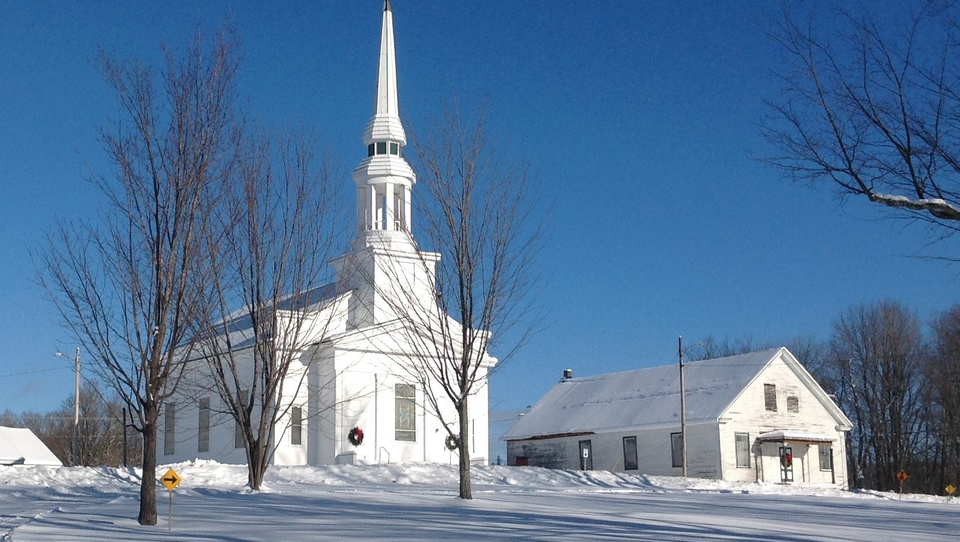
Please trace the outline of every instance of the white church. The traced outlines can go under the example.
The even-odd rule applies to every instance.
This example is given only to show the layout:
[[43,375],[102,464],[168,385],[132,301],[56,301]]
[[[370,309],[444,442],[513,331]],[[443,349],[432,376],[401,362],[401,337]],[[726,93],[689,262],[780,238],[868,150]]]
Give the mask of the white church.
[[[410,368],[423,352],[410,345],[409,319],[397,317],[398,301],[423,308],[423,312],[445,318],[435,304],[432,286],[437,254],[419,251],[411,237],[411,196],[417,178],[402,154],[407,139],[399,116],[392,8],[388,1],[384,2],[375,110],[362,136],[368,155],[352,173],[357,189],[357,231],[351,252],[332,261],[336,282],[317,289],[305,333],[309,334],[295,367],[291,369],[281,400],[288,412],[278,423],[271,452],[273,465],[411,462],[458,463],[457,451],[445,446],[448,432],[425,398],[421,381],[411,376]],[[158,461],[166,463],[210,458],[224,463],[246,463],[245,451],[232,420],[215,390],[205,394],[193,391],[174,397],[166,406],[160,421]],[[488,462],[488,392],[485,377],[497,361],[484,351],[475,394],[469,399],[470,457],[477,463]],[[452,405],[441,405],[447,423],[457,423]]]

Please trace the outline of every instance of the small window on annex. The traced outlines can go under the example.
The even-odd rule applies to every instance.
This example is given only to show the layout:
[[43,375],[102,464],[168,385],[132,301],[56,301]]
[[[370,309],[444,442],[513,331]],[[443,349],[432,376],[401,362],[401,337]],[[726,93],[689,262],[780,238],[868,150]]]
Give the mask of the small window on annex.
[[785,389],[787,397],[786,396],[787,410],[790,413],[799,413],[800,409],[799,404],[799,400],[797,388],[793,387],[789,387]]
[[175,417],[176,405],[173,403],[168,403],[165,405],[164,424],[164,455],[172,455],[175,451]]
[[765,409],[768,411],[777,412],[777,401],[776,384],[764,384],[764,393]]
[[831,471],[833,467],[832,460],[832,449],[830,445],[819,445],[819,460],[820,470]]
[[198,428],[198,452],[209,452],[210,421],[210,398],[200,398],[199,403]]
[[302,445],[302,411],[301,407],[291,407],[291,426],[290,431],[291,445]]
[[638,470],[638,463],[637,440],[636,436],[623,437],[624,470]]
[[395,389],[395,440],[402,441],[416,441],[416,411],[415,407],[416,393],[415,386],[407,384],[396,384]]
[[735,433],[736,468],[750,468],[749,453],[749,433]]
[[671,433],[671,442],[672,464],[673,467],[683,467],[683,441],[681,432],[676,433]]

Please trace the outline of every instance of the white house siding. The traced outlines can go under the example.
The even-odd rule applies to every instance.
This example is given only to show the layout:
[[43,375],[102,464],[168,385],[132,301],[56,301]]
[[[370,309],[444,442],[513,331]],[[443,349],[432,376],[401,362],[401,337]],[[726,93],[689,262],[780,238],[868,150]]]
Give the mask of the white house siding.
[[[757,438],[760,434],[773,431],[794,429],[835,438],[831,444],[834,457],[834,473],[820,470],[817,444],[791,443],[794,453],[794,482],[799,483],[834,483],[846,485],[844,435],[833,416],[779,355],[747,386],[722,416],[719,432],[720,455],[723,468],[722,478],[726,480],[780,482],[779,443],[765,443],[760,447]],[[737,468],[736,463],[735,433],[749,433],[750,453],[750,468]],[[765,409],[764,384],[775,384],[777,394],[777,412],[769,411]],[[787,395],[797,395],[799,402],[799,413],[788,412]],[[787,393],[791,387],[795,393]]]
[[[625,471],[623,438],[633,436],[637,437],[637,451],[638,469],[632,472],[654,475],[669,475],[678,476],[682,474],[682,467],[673,467],[671,434],[680,432],[679,425],[675,427],[587,434],[511,441],[507,442],[507,460],[509,465],[516,465],[518,456],[525,457],[529,465],[550,468],[581,469],[579,442],[590,441],[593,458],[593,470]],[[688,427],[687,438],[689,442],[688,471],[692,477],[717,478],[720,466],[717,461],[717,433],[716,424],[701,424]]]

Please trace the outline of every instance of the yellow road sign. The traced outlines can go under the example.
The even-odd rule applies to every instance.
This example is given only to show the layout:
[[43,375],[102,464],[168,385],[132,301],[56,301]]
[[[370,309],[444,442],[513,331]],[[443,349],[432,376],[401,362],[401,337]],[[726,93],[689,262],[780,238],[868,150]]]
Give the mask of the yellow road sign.
[[165,473],[161,479],[161,483],[170,491],[172,491],[180,484],[182,480],[178,474],[171,468]]
[[908,479],[908,475],[905,471],[901,470],[902,471],[899,471],[897,475],[897,479],[901,482],[903,482]]
[[956,489],[952,484],[945,486],[945,492],[946,490],[947,494],[952,496]]

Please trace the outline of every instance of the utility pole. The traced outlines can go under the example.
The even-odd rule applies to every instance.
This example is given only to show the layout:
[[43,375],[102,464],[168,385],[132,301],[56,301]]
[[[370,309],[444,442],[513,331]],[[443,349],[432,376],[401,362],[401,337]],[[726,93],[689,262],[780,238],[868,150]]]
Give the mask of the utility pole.
[[682,476],[686,478],[688,475],[686,442],[686,421],[685,398],[684,366],[683,361],[683,349],[682,336],[678,336],[678,352],[679,362],[680,404],[681,426],[681,441],[682,463]]
[[79,345],[76,350],[75,367],[75,409],[74,426],[72,446],[73,459],[74,465],[79,465],[79,423],[80,401],[81,353]]
[[[80,401],[81,358],[81,349],[77,346],[75,361],[75,411],[73,429],[72,448],[71,452],[72,456],[72,464],[76,467],[79,463],[79,423]],[[61,357],[66,357],[63,353],[58,351],[54,356]]]

